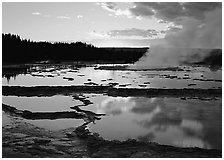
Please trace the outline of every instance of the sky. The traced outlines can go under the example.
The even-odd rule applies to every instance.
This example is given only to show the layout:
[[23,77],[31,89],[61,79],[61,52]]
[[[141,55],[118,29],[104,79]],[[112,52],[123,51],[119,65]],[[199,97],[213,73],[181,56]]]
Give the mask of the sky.
[[163,39],[168,35],[181,31],[183,27],[183,22],[190,18],[199,21],[201,26],[203,26],[203,22],[206,16],[206,14],[221,7],[221,3],[185,3],[177,2],[173,3],[167,2],[160,3],[154,2],[47,2],[2,2],[2,33],[11,33],[20,35],[23,38],[30,39],[36,41],[61,41],[72,42],[81,41],[93,44],[98,47],[141,47],[150,46],[151,42],[156,43],[158,40]]

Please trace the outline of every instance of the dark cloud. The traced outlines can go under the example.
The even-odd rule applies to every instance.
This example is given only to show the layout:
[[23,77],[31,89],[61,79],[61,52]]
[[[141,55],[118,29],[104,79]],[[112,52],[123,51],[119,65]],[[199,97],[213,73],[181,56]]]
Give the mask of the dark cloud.
[[211,11],[217,8],[221,8],[222,6],[223,5],[219,2],[193,2],[195,3],[191,2],[193,3],[184,3],[184,7],[186,11],[185,12],[186,16],[188,16],[193,17],[197,19],[201,19],[204,18],[204,13],[210,11]]
[[154,14],[154,12],[150,9],[149,8],[144,6],[145,5],[137,5],[136,7],[128,9],[133,13],[131,14],[134,14],[136,16],[153,16]]
[[108,32],[108,35],[112,37],[123,36],[137,36],[145,38],[150,38],[156,36],[158,36],[160,33],[160,31],[157,31],[153,29],[143,30],[145,29],[130,28],[132,29],[116,30],[110,30],[112,31]]
[[161,19],[167,21],[171,21],[175,22],[180,20],[185,17],[192,17],[196,19],[203,19],[204,17],[205,12],[208,12],[213,10],[217,8],[221,8],[222,4],[219,2],[189,2],[185,3],[171,2],[136,2],[135,5],[137,5],[133,8],[129,8],[130,12],[136,16],[154,16],[159,19]]
[[167,31],[165,32],[168,33],[174,33],[178,32],[182,30],[182,28],[175,26],[169,26]]

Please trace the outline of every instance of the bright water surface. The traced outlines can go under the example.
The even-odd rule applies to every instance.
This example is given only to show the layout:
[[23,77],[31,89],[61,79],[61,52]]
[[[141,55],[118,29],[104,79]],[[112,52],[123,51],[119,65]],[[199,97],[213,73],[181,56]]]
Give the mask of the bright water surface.
[[[50,67],[46,69],[33,70],[33,72],[26,74],[20,74],[12,78],[8,79],[5,77],[3,77],[2,82],[3,86],[13,86],[17,85],[22,86],[60,86],[83,85],[94,85],[94,84],[87,84],[90,83],[94,83],[97,85],[108,85],[111,83],[119,83],[114,87],[144,88],[218,88],[222,86],[222,84],[220,81],[222,78],[222,70],[212,71],[208,68],[204,67],[185,67],[183,71],[140,71],[142,70],[135,71],[125,70],[127,71],[111,70],[95,70],[94,67],[87,67],[76,69],[61,69],[59,68],[54,70],[54,68]],[[177,76],[172,79],[166,76]],[[50,69],[53,69],[53,71],[49,72]],[[74,78],[69,80],[66,78]],[[210,81],[203,81],[208,80]]]
[[[98,133],[105,139],[110,140],[124,140],[131,138],[143,141],[152,141],[164,144],[185,147],[191,147],[212,148],[221,149],[222,125],[222,105],[221,99],[206,101],[192,99],[182,100],[178,98],[157,98],[135,97],[112,97],[104,95],[100,95],[84,94],[84,96],[94,103],[81,109],[92,111],[96,113],[105,113],[106,115],[100,120],[96,121],[96,124],[91,124],[89,127],[90,131]],[[37,97],[27,97],[3,96],[3,103],[14,106],[22,110],[26,109],[35,112],[73,111],[70,107],[81,103],[79,100],[74,100],[69,96]],[[52,130],[57,130],[80,126],[80,125],[84,123],[83,120],[71,119],[59,119],[57,120],[25,120],[28,122],[40,127]]]

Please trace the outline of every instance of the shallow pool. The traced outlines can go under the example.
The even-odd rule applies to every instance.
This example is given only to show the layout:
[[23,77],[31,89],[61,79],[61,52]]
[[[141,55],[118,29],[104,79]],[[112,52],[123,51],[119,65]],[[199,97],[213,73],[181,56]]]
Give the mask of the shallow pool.
[[[130,138],[142,141],[151,141],[169,145],[184,147],[191,147],[210,148],[221,149],[222,145],[222,103],[221,99],[205,101],[206,100],[190,99],[182,100],[178,98],[166,98],[128,97],[114,97],[98,94],[83,94],[84,97],[94,103],[87,106],[80,107],[81,109],[91,111],[97,113],[105,113],[101,120],[97,120],[95,124],[91,124],[88,126],[90,131],[98,133],[102,138],[109,140],[126,140]],[[3,103],[14,106],[19,109],[42,112],[71,111],[71,106],[83,104],[81,102],[74,99],[70,96],[59,96],[47,97],[27,97],[3,96]],[[59,119],[55,120],[25,120],[35,125],[52,130],[57,130],[80,126],[85,122],[83,120],[71,119]],[[5,120],[3,116],[3,124]]]
[[2,81],[3,86],[54,86],[60,86],[83,85],[112,85],[116,87],[143,88],[220,88],[222,85],[221,81],[222,79],[222,71],[220,70],[213,71],[206,67],[195,67],[187,66],[180,67],[184,70],[180,71],[175,71],[167,70],[163,71],[149,70],[139,70],[135,71],[131,70],[99,70],[94,67],[84,67],[75,69],[73,68],[61,68],[50,66],[46,68],[36,68],[32,70],[26,74],[18,74],[12,78],[8,78],[3,76]]

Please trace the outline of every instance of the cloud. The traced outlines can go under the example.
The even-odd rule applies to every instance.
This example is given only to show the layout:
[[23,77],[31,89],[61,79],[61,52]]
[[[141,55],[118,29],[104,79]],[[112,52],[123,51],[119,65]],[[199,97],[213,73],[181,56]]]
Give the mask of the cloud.
[[156,21],[159,23],[167,23],[169,22],[161,19],[160,19]]
[[154,13],[151,9],[147,9],[149,8],[144,6],[145,5],[140,5],[143,3],[138,4],[140,3],[136,3],[136,7],[135,5],[134,7],[129,9],[132,14],[136,16],[141,16],[145,17],[143,16],[150,17],[154,15]]
[[151,17],[153,16],[157,18],[157,19],[161,19],[167,21],[177,22],[187,17],[195,18],[196,19],[201,20],[205,18],[204,14],[207,12],[214,10],[216,8],[221,8],[221,3],[217,2],[185,2],[187,3],[179,2],[136,2],[134,7],[133,8],[129,8],[129,10],[132,14],[136,16]]
[[36,15],[40,15],[42,14],[38,12],[34,12],[31,14]]
[[142,39],[138,38],[140,39],[123,38],[105,38],[95,37],[88,41],[88,43],[90,43],[96,46],[101,47],[112,47],[116,46],[123,47],[149,47],[149,45],[153,40],[153,42],[159,40],[157,39]]
[[132,37],[132,36],[144,38],[154,38],[160,35],[161,33],[161,31],[157,31],[153,29],[143,30],[145,29],[130,28],[132,29],[116,30],[112,30],[108,32],[108,35],[111,37]]
[[[102,7],[102,8],[108,11],[113,13],[115,17],[118,16],[127,16],[128,18],[132,18],[132,15],[129,9],[128,8],[126,9],[122,9],[118,8],[116,3],[112,2],[100,2],[102,3],[98,3],[96,4]],[[108,15],[111,16],[111,14]]]
[[61,19],[71,19],[71,17],[67,16],[59,16],[56,18]]
[[77,19],[83,18],[83,15],[77,15]]
[[160,30],[162,31],[157,31],[153,29],[147,29],[147,30],[135,28],[129,28],[131,29],[111,30],[107,32],[101,32],[95,31],[95,30],[89,33],[92,36],[99,38],[114,38],[127,39],[125,38],[132,39],[148,39],[163,38],[167,32],[168,31]]
[[96,4],[102,7],[102,8],[108,11],[113,12],[116,10],[116,4],[112,2],[100,2],[102,3],[98,3]]
[[109,35],[107,33],[103,32],[98,32],[94,30],[95,31],[90,32],[89,35],[94,37],[101,38],[109,38]]
[[205,17],[205,13],[213,10],[217,8],[221,8],[222,4],[219,2],[135,2],[133,7],[125,8],[121,9],[117,3],[111,2],[100,2],[102,3],[97,3],[97,5],[110,12],[116,17],[117,16],[125,16],[129,18],[133,18],[134,17],[140,20],[144,17],[151,18],[149,17],[154,17],[158,19],[158,23],[165,23],[172,22],[179,23],[186,18],[194,18],[198,20],[203,20]]
[[168,30],[165,32],[170,33],[174,33],[178,32],[182,30],[182,26],[168,26]]

